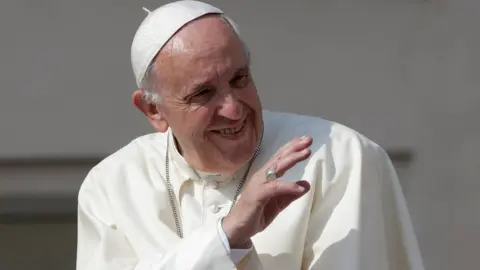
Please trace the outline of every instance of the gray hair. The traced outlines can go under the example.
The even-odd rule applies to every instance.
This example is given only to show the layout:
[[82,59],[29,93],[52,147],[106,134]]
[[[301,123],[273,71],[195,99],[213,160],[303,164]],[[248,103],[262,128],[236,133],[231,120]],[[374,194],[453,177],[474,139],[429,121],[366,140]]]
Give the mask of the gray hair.
[[[154,57],[148,66],[146,70],[145,75],[142,81],[143,99],[152,104],[162,104],[162,98],[156,90],[158,85],[157,86],[155,82],[157,75],[157,69],[155,61],[157,57]],[[240,35],[237,27],[235,23],[231,19],[226,16],[222,14],[215,14],[219,17],[234,30],[234,32],[242,43],[247,57],[250,57],[250,53],[245,42],[243,40]]]

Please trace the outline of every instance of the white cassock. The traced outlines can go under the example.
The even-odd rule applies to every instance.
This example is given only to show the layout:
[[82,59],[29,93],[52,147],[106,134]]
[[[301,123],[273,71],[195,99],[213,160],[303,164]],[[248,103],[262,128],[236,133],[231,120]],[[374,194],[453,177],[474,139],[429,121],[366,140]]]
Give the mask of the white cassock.
[[173,142],[170,147],[170,176],[178,206],[184,235],[183,239],[177,236],[165,180],[165,158],[167,138],[171,133],[155,133],[138,138],[94,167],[86,178],[79,192],[77,270],[126,269],[176,270],[253,269],[291,270],[300,269],[351,270],[423,270],[423,264],[406,205],[395,171],[386,153],[376,144],[347,127],[313,117],[264,111],[264,139],[258,156],[253,164],[249,175],[257,171],[283,145],[295,137],[305,135],[313,136],[312,156],[288,171],[281,179],[285,181],[307,180],[311,185],[311,190],[284,210],[267,229],[253,237],[253,248],[249,250],[230,250],[218,221],[228,213],[240,177],[232,180],[233,176],[198,173],[192,170],[177,151]]

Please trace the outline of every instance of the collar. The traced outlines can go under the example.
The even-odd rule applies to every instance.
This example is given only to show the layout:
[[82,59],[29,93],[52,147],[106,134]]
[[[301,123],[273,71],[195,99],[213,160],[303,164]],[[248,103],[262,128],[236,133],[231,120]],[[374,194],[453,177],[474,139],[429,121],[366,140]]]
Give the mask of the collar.
[[202,182],[203,181],[211,182],[215,182],[219,184],[227,184],[233,180],[243,177],[247,169],[248,165],[246,164],[239,169],[236,173],[232,174],[224,173],[211,173],[203,172],[196,170],[190,166],[179,152],[175,139],[172,132],[170,128],[168,132],[169,140],[169,147],[170,151],[169,155],[178,170],[178,175],[182,177],[182,179],[178,179],[181,183],[190,180]]

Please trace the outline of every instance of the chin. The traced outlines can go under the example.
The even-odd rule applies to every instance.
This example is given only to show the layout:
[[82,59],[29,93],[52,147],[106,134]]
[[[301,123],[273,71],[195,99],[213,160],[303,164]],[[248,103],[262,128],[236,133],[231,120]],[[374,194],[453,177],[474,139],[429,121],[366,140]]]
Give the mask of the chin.
[[215,139],[216,143],[223,154],[224,159],[229,160],[232,165],[239,167],[246,163],[253,155],[257,147],[258,137],[255,126],[253,122],[247,120],[244,125],[240,131],[234,134],[214,134]]

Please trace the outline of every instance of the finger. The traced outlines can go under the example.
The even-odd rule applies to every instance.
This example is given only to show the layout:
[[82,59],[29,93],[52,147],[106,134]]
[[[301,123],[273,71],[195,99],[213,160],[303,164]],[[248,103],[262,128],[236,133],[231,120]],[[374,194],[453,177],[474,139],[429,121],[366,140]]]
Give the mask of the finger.
[[310,146],[312,142],[313,141],[311,137],[305,136],[301,136],[303,137],[298,137],[290,141],[281,147],[274,155],[267,164],[271,165],[277,162],[278,160],[292,152],[297,152],[302,150]]
[[271,181],[265,184],[264,189],[259,198],[264,201],[277,196],[300,196],[306,193],[310,189],[310,185],[306,181],[292,182],[281,181],[277,180],[278,181]]
[[274,164],[270,165],[275,171],[276,176],[279,177],[283,176],[286,171],[290,169],[294,166],[299,162],[303,161],[308,158],[311,154],[311,149],[310,151],[309,147],[298,152],[290,153],[289,155],[285,156],[280,159]]
[[308,181],[304,180],[299,180],[301,181],[297,181],[296,184],[301,186],[308,190],[310,189],[310,183]]
[[[285,209],[293,202],[303,196],[306,192],[303,193],[290,195],[278,196],[272,197],[266,205],[267,211],[274,214],[271,215],[271,220],[266,222],[268,224],[281,212]],[[310,188],[310,184],[306,181],[298,181],[297,184],[302,186],[306,188],[307,192]],[[274,205],[267,205],[271,203],[274,203]]]
[[281,157],[289,153],[297,151],[300,151],[310,146],[312,142],[312,138],[308,136],[302,136],[296,138],[292,140],[277,151],[277,155]]

